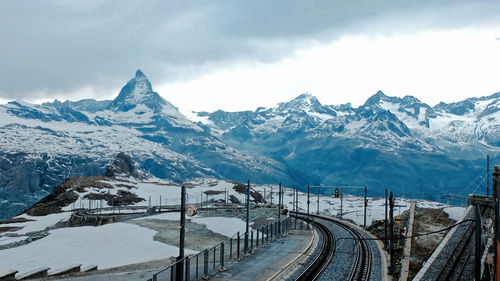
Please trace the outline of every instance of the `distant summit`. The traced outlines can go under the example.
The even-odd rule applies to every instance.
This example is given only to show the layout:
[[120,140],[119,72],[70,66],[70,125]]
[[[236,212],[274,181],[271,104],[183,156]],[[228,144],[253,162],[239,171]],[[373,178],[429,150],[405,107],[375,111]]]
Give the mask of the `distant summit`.
[[323,107],[323,106],[316,97],[308,92],[305,92],[292,100],[288,102],[284,102],[279,104],[277,110],[283,112],[310,112],[312,111],[321,113],[336,114],[332,112],[327,108]]
[[139,69],[136,72],[135,77],[128,81],[126,85],[122,88],[119,94],[111,103],[108,107],[108,109],[119,111],[128,111],[135,108],[137,105],[142,104],[156,111],[161,111],[161,105],[165,105],[166,101],[162,98],[155,92],[153,90],[150,82],[144,73]]

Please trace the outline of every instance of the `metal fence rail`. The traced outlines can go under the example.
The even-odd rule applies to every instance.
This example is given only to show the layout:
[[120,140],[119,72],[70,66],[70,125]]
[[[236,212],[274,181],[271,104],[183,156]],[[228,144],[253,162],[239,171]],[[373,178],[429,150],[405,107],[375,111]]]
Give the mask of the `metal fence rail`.
[[[229,239],[202,251],[195,255],[185,257],[173,263],[168,267],[154,274],[151,280],[156,281],[187,281],[203,279],[207,278],[219,270],[223,269],[228,265],[240,260],[244,256],[251,253],[255,250],[263,247],[279,237],[289,233],[293,229],[308,229],[309,227],[306,222],[301,221],[292,223],[292,219],[288,217],[287,218],[264,225],[256,229],[251,230],[247,235],[239,232]],[[247,243],[245,243],[245,237],[247,237]],[[247,249],[244,248],[247,244]]]

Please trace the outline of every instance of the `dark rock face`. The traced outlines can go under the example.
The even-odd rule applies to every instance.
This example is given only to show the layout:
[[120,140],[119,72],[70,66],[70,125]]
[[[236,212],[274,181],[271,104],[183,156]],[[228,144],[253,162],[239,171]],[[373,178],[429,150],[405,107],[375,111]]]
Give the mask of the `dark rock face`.
[[117,175],[131,176],[132,177],[136,178],[138,177],[138,173],[136,170],[133,162],[131,156],[128,155],[122,152],[120,152],[113,163],[107,167],[105,174],[106,177],[113,177]]
[[70,157],[62,156],[55,156],[44,153],[35,155],[23,153],[8,154],[0,152],[0,219],[8,218],[17,215],[29,207],[36,202],[48,195],[56,185],[62,183],[68,178],[89,175],[103,175],[107,161],[103,159],[90,159],[83,156],[74,156]]

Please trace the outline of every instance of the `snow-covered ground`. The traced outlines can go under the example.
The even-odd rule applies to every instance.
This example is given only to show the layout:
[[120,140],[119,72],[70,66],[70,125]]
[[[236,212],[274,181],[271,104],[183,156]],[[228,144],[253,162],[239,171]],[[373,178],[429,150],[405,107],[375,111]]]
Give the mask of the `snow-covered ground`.
[[[4,224],[0,225],[0,226],[13,227],[22,227],[21,229],[9,231],[6,233],[1,234],[9,234],[7,235],[0,235],[0,245],[8,244],[24,240],[28,238],[25,234],[32,232],[42,231],[49,227],[53,226],[59,222],[65,221],[69,218],[71,214],[67,212],[63,212],[65,213],[60,213],[43,216],[30,216],[25,214],[15,217],[18,218],[23,218],[29,221],[16,223]],[[0,256],[2,255],[0,250]]]
[[217,217],[206,217],[204,218],[195,218],[190,221],[192,222],[205,225],[208,229],[214,232],[219,233],[228,237],[231,237],[238,232],[244,233],[246,229],[246,225],[245,221],[237,218]]
[[[85,265],[96,264],[101,268],[105,268],[166,258],[177,255],[177,247],[153,240],[158,231],[140,225],[120,222],[97,227],[91,226],[51,229],[48,236],[24,245],[0,251],[0,271],[14,269],[24,272],[40,266],[49,266],[54,269],[76,263]],[[89,188],[84,192],[79,194],[80,198],[74,203],[63,208],[65,212],[37,217],[25,215],[18,216],[31,221],[0,225],[4,227],[24,227],[20,229],[0,233],[0,245],[28,239],[27,233],[44,230],[53,226],[62,221],[68,220],[74,207],[89,206],[89,201],[82,197],[88,194],[108,192],[115,195],[119,190],[127,190],[144,199],[134,206],[171,205],[180,203],[180,186],[172,183],[160,181],[156,182],[127,182],[110,180],[104,181],[114,188]],[[235,184],[228,181],[209,179],[199,179],[186,183],[189,204],[210,200],[224,200],[232,195],[242,202],[245,202],[245,194],[238,193],[233,188]],[[238,232],[242,233],[245,229],[245,223],[242,219],[227,217],[205,217],[199,214],[188,219],[193,223],[205,225],[210,231],[230,237]],[[364,219],[363,198],[345,194],[342,200],[343,218],[351,220],[362,226]],[[382,220],[385,215],[385,199],[368,197],[366,224],[370,225],[373,220]],[[340,214],[341,199],[328,195],[319,195],[319,210],[321,214],[335,216]],[[460,219],[466,208],[446,205],[432,201],[417,200],[417,207],[441,209],[453,219]],[[267,202],[278,203],[278,186],[251,184],[252,189],[261,193]],[[179,212],[159,214],[140,218],[135,220],[151,219],[175,221],[179,220]],[[292,189],[284,188],[284,205],[290,210],[294,209],[294,194]],[[396,198],[396,215],[408,209],[412,200]],[[307,194],[299,191],[298,200],[299,211],[306,211]],[[318,209],[318,196],[310,194],[310,212],[315,214]],[[101,202],[91,202],[94,207],[100,206]],[[102,207],[107,207],[106,200],[102,200]],[[195,253],[187,249],[186,253]],[[136,212],[145,212],[140,209]]]
[[[167,258],[178,255],[178,247],[158,242],[153,240],[156,231],[132,224],[122,223],[115,223],[97,227],[87,226],[83,227],[54,229],[50,231],[50,235],[23,246],[0,251],[0,270],[15,269],[22,273],[43,266],[47,266],[55,269],[77,263],[85,265],[98,265],[100,269],[135,263]],[[186,249],[187,255],[196,252]]]

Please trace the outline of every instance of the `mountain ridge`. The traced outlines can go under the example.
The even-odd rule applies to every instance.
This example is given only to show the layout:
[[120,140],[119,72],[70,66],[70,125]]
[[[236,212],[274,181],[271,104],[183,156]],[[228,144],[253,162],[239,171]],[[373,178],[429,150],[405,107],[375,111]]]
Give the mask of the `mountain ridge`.
[[473,191],[466,183],[477,185],[486,154],[490,154],[492,161],[500,161],[500,93],[448,104],[442,103],[431,107],[413,96],[391,97],[380,91],[369,97],[364,104],[354,108],[350,103],[339,105],[324,105],[310,93],[304,93],[291,100],[269,108],[260,107],[253,111],[228,112],[220,110],[213,112],[200,112],[192,122],[169,102],[156,93],[144,73],[139,69],[113,100],[98,101],[91,99],[46,103],[39,105],[16,101],[0,106],[0,217],[12,216],[50,192],[53,187],[70,177],[99,175],[105,173],[105,167],[120,153],[126,153],[132,157],[140,169],[156,177],[180,182],[194,177],[214,177],[244,182],[249,179],[258,183],[272,183],[281,182],[288,185],[369,185],[373,193],[390,186],[396,194],[407,194],[414,190],[422,190],[424,199],[437,200],[445,191],[461,194]]
[[[283,165],[267,157],[234,149],[189,120],[172,105],[154,92],[147,77],[139,70],[133,78],[127,82],[115,99],[108,103],[89,100],[73,102],[56,102],[37,105],[21,102],[11,102],[0,107],[0,217],[12,216],[50,192],[53,187],[69,177],[103,175],[106,165],[121,152],[131,155],[141,169],[157,177],[181,182],[190,178],[199,177],[231,178],[242,181],[252,178],[256,180],[273,182],[288,178]],[[90,111],[76,110],[72,106],[90,107]],[[29,174],[31,179],[27,181],[19,180]],[[23,166],[26,171],[19,170],[19,166]]]

